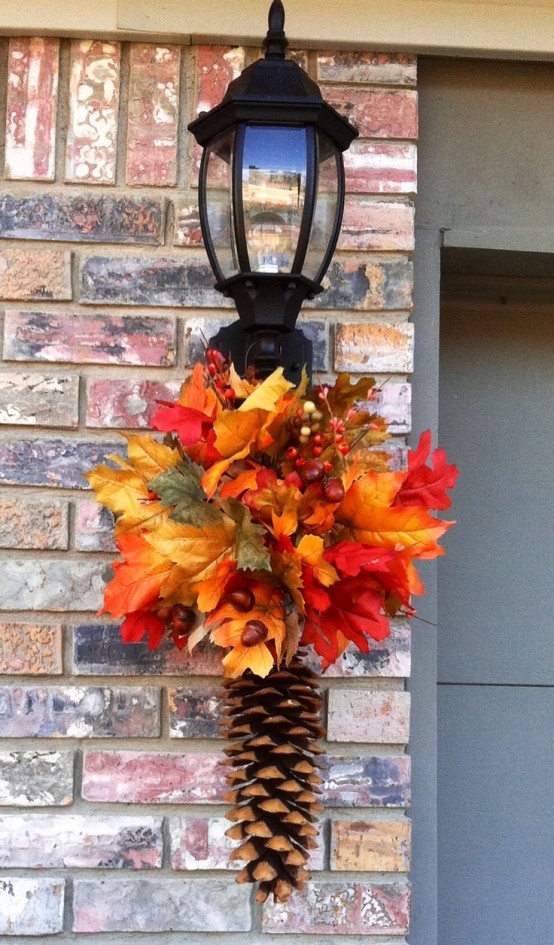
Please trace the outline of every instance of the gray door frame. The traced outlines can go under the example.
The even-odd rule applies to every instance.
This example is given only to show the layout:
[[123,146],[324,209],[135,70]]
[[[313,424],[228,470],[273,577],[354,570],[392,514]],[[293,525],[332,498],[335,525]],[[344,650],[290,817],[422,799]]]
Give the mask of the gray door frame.
[[[412,768],[412,904],[411,927],[408,939],[409,945],[437,945],[437,582],[435,561],[421,563],[419,569],[426,586],[426,595],[417,601],[419,618],[412,621],[412,674],[409,683],[412,701],[410,748]],[[416,441],[421,431],[431,428],[435,445],[438,429],[439,383],[440,279],[442,232],[434,226],[416,225],[414,261],[414,303],[415,343],[412,406],[412,440]]]

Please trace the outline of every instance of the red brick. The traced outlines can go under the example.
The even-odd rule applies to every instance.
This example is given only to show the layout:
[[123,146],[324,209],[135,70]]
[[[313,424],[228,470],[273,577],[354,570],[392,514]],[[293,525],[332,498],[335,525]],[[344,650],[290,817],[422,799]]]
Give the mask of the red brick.
[[285,904],[276,903],[268,899],[264,905],[263,929],[267,932],[288,934],[307,933],[314,935],[402,935],[407,932],[409,921],[409,885],[404,882],[387,883],[359,882],[345,881],[339,882],[310,882],[300,895],[294,896]]
[[175,363],[175,321],[172,317],[128,315],[51,312],[36,312],[9,310],[5,316],[4,341],[4,359],[9,360],[23,360],[57,362],[167,366]]
[[83,796],[86,801],[106,803],[159,803],[200,804],[221,802],[226,790],[225,783],[225,770],[221,765],[222,758],[219,754],[197,753],[163,753],[122,750],[118,751],[86,751],[84,757],[83,782]]
[[0,751],[0,805],[22,807],[66,806],[73,804],[73,776],[74,758],[72,752],[34,749],[26,751]]
[[379,53],[364,51],[329,50],[318,53],[317,59],[319,80],[323,82],[335,82],[415,86],[417,77],[416,57],[404,54]]
[[34,623],[2,622],[0,626],[0,674],[27,675],[58,675],[62,673],[62,625]]
[[412,251],[414,246],[414,208],[412,204],[375,202],[369,198],[356,195],[347,195],[342,226],[337,249],[345,251]]
[[71,45],[70,86],[69,94],[70,110],[67,138],[66,165],[66,181],[79,182],[98,184],[115,184],[120,71],[120,44],[90,40],[72,40]]
[[48,181],[55,180],[55,147],[58,81],[59,73],[59,40],[55,38],[13,37],[9,41],[6,120],[5,176],[9,179]]
[[19,247],[19,248],[0,248],[0,298],[8,300],[67,300],[72,298],[71,275],[71,253],[64,250],[41,250]]
[[196,78],[197,83],[196,96],[196,112],[208,111],[221,102],[230,81],[240,74],[244,67],[244,51],[241,47],[219,46],[197,46]]
[[404,322],[394,323],[367,322],[337,325],[335,333],[335,370],[365,373],[410,373],[413,369],[413,343],[414,327],[412,323]]
[[126,172],[126,180],[129,185],[170,186],[176,184],[177,144],[180,71],[180,47],[171,45],[141,44],[130,45],[130,64]]
[[65,881],[61,879],[39,878],[39,879],[17,876],[4,875],[0,880],[0,934],[12,936],[33,936],[57,934],[63,930],[63,920]]
[[0,374],[0,424],[41,426],[42,427],[76,427],[78,423],[78,409],[79,379],[78,375],[43,374],[29,374],[9,372]]
[[409,735],[410,694],[403,691],[373,691],[333,689],[329,693],[328,718],[328,741],[376,743],[381,744],[407,744]]
[[362,138],[386,138],[417,139],[418,128],[417,121],[417,93],[412,90],[390,90],[368,89],[358,87],[330,86],[326,88],[326,100],[354,125]]
[[86,425],[92,428],[150,428],[152,418],[160,406],[159,401],[172,401],[176,399],[181,386],[180,382],[160,382],[153,380],[98,379],[89,379],[87,389],[87,402]]
[[[243,864],[236,861],[229,861],[229,855],[238,844],[225,836],[225,831],[230,827],[229,823],[222,815],[218,817],[210,817],[189,815],[170,819],[171,862],[174,870],[240,869]],[[319,846],[310,853],[309,868],[313,870],[323,870],[324,845],[321,833],[317,838]]]
[[353,821],[349,820],[336,820],[331,822],[331,869],[337,871],[388,872],[407,872],[410,867],[410,822],[405,818],[393,820],[384,820],[370,819]]
[[394,193],[403,194],[415,194],[417,178],[417,154],[415,144],[392,142],[383,143],[355,140],[344,155],[346,188],[348,193],[356,192],[361,193],[384,194]]
[[174,241],[175,245],[180,246],[195,247],[203,245],[202,233],[200,225],[199,212],[197,201],[188,199],[174,200],[175,220],[175,234]]
[[34,737],[157,737],[160,732],[160,717],[159,690],[147,687],[135,688],[86,686],[61,688],[13,687],[0,688],[0,721],[2,725],[2,736],[11,738]]
[[250,889],[245,885],[237,887],[232,877],[191,878],[191,879],[141,876],[139,880],[124,878],[115,882],[102,878],[74,879],[74,914],[73,931],[86,933],[103,932],[233,932],[248,931],[251,927]]
[[0,547],[10,548],[49,549],[66,549],[68,545],[68,511],[66,502],[42,498],[30,498],[22,497],[0,499]]
[[149,816],[127,816],[60,814],[36,814],[8,815],[0,817],[0,833],[2,840],[0,851],[0,866],[16,868],[98,868],[151,869],[160,867],[163,843],[160,818]]

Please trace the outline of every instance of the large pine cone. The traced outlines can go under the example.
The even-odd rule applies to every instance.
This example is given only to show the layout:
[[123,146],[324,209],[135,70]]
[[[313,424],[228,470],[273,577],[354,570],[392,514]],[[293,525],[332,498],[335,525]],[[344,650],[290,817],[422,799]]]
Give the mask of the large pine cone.
[[279,903],[287,900],[294,888],[301,890],[309,875],[305,867],[311,849],[316,846],[317,828],[313,825],[323,808],[317,799],[321,779],[316,770],[319,765],[314,756],[322,754],[324,750],[314,741],[325,734],[320,718],[321,699],[318,689],[318,677],[295,656],[289,666],[272,670],[264,680],[248,671],[244,676],[226,681],[226,704],[224,734],[235,743],[226,750],[230,790],[225,799],[234,806],[226,816],[236,824],[227,831],[229,837],[243,842],[231,855],[231,859],[242,859],[248,864],[237,874],[237,883],[260,882],[256,899],[262,903],[271,892]]

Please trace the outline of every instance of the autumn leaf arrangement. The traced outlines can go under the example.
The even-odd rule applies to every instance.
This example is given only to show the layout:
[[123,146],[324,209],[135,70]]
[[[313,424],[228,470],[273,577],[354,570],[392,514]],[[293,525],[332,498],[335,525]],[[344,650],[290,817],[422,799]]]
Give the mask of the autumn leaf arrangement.
[[306,865],[317,834],[322,726],[317,673],[311,667],[317,658],[324,670],[352,644],[364,651],[390,633],[390,621],[396,614],[413,615],[412,596],[424,592],[413,562],[442,554],[438,541],[451,524],[431,514],[448,508],[457,473],[440,448],[431,453],[430,433],[424,433],[402,472],[390,470],[386,448],[387,425],[376,410],[379,391],[370,377],[351,384],[348,375],[339,375],[334,385],[323,384],[309,390],[306,377],[296,388],[277,370],[265,379],[241,378],[222,353],[208,347],[205,362],[196,364],[175,403],[161,402],[152,423],[165,437],[162,443],[153,434],[127,434],[127,458],[114,455],[87,475],[99,501],[116,514],[115,533],[121,558],[114,565],[115,576],[106,587],[103,612],[122,619],[121,634],[126,643],[146,639],[153,650],[169,635],[178,648],[215,647],[221,650],[225,689],[223,730],[228,738],[229,836],[241,842],[230,856],[247,864],[237,875],[237,882],[258,882],[257,898],[284,901],[310,877]]

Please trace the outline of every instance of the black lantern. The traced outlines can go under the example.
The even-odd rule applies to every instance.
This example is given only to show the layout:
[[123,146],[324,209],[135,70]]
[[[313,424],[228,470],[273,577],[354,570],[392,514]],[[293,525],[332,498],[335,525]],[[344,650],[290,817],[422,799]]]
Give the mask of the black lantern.
[[255,62],[230,84],[222,102],[188,126],[204,149],[199,180],[200,221],[207,253],[217,281],[215,288],[235,301],[240,321],[218,333],[212,343],[229,356],[243,373],[252,363],[263,377],[281,363],[289,380],[298,382],[303,364],[311,365],[311,344],[295,326],[302,302],[322,291],[321,281],[330,263],[339,234],[344,203],[344,173],[342,155],[359,132],[324,101],[319,88],[295,62],[285,59],[284,9],[281,0],[273,0],[269,13],[269,28],[264,44],[266,57]]

